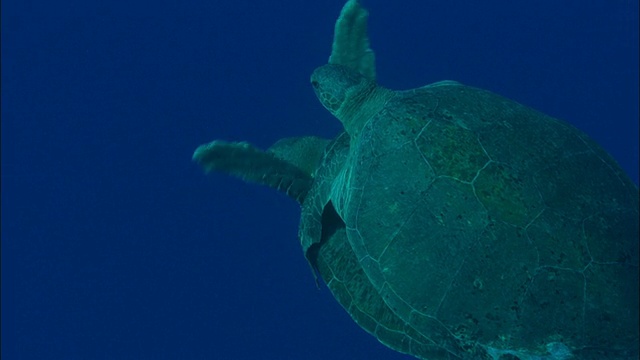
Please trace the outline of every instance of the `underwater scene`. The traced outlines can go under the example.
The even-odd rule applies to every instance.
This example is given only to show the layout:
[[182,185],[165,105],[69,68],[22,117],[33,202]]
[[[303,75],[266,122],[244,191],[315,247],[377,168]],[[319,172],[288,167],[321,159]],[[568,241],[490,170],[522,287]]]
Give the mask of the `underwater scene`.
[[162,3],[141,1],[92,3],[66,1],[55,3],[33,1],[2,4],[2,280],[2,358],[9,359],[292,359],[629,360],[638,358],[638,239],[639,68],[638,1],[541,2],[469,1],[437,2],[380,0],[204,2]]

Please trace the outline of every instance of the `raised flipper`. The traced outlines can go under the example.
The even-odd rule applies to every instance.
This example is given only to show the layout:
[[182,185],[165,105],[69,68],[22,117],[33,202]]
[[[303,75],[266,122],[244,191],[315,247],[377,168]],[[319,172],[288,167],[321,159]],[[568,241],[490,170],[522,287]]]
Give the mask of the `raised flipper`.
[[312,137],[282,139],[266,151],[261,150],[246,142],[227,142],[218,140],[200,146],[194,151],[193,160],[205,168],[206,172],[219,171],[239,178],[247,182],[252,182],[269,186],[282,192],[300,203],[304,200],[310,189],[313,181],[313,170],[321,157],[328,140]]
[[375,56],[373,51],[370,47],[367,32],[367,27],[368,11],[361,6],[358,0],[348,0],[344,6],[339,17],[336,22],[332,47],[332,52],[328,62],[331,64],[343,65],[354,69],[371,80],[375,80],[376,76],[375,65]]
[[[323,155],[329,140],[313,137],[284,138],[265,151],[257,148],[245,142],[227,142],[219,140],[197,147],[192,159],[203,166],[206,171],[219,171],[239,178],[245,181],[266,185],[283,192],[300,203],[304,200],[311,187],[316,167]],[[369,45],[367,34],[367,24],[368,12],[355,0],[347,0],[335,25],[334,39],[329,63],[343,65],[356,70],[370,79],[375,79],[375,56]]]

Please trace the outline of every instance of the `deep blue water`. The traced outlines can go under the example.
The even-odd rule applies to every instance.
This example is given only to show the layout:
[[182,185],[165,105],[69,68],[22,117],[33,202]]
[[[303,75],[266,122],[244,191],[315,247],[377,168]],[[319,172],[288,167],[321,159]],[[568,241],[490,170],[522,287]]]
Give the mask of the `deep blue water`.
[[[2,359],[409,359],[384,347],[354,324],[325,288],[317,289],[297,241],[298,205],[270,189],[248,185],[221,175],[206,176],[190,159],[195,146],[214,139],[248,140],[264,148],[281,137],[311,134],[332,137],[341,127],[318,103],[308,83],[309,72],[328,59],[335,20],[344,1],[334,0],[142,2],[2,1]],[[638,0],[557,1],[398,1],[366,0],[370,14],[370,32],[380,83],[395,89],[411,88],[447,78],[488,89],[570,122],[592,136],[612,154],[638,184]]]

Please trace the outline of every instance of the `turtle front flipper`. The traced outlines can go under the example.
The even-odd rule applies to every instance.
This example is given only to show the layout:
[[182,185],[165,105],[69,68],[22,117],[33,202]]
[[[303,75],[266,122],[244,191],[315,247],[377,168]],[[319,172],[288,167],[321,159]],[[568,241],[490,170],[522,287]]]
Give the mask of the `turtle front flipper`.
[[358,0],[348,0],[342,9],[339,17],[336,22],[334,32],[334,38],[332,46],[332,52],[328,62],[330,64],[340,65],[348,67],[358,72],[364,76],[372,80],[376,79],[375,64],[375,56],[373,51],[370,47],[369,39],[367,33],[367,27],[368,11],[361,6]]
[[327,140],[313,137],[282,139],[265,152],[246,142],[229,142],[218,140],[200,146],[194,151],[193,160],[202,166],[206,172],[219,171],[246,181],[269,186],[282,192],[300,203],[304,200],[311,187],[313,180],[312,171],[318,158],[322,155]]

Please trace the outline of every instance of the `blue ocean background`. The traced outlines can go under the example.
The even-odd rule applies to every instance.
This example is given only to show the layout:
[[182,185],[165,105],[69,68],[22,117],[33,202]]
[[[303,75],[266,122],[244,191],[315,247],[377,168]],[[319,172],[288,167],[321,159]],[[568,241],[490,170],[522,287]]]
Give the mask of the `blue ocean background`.
[[[314,1],[289,0],[273,1],[58,1],[2,1],[2,145],[2,359],[410,359],[388,349],[358,327],[323,286],[317,289],[297,239],[299,205],[275,191],[216,174],[207,176],[190,159],[196,146],[214,139],[246,140],[264,148],[283,137],[304,135],[335,136],[342,127],[318,102],[308,84],[311,71],[328,60],[335,21],[344,2],[340,0]],[[638,0],[442,1],[363,1],[370,12],[369,34],[377,57],[378,82],[393,89],[409,89],[447,78],[490,90],[574,124],[598,141],[638,184],[639,66],[638,62]]]

